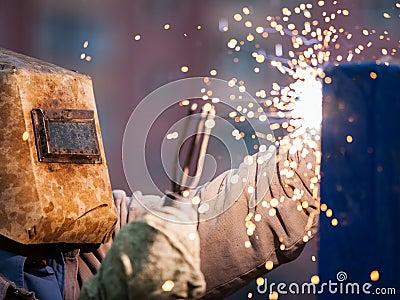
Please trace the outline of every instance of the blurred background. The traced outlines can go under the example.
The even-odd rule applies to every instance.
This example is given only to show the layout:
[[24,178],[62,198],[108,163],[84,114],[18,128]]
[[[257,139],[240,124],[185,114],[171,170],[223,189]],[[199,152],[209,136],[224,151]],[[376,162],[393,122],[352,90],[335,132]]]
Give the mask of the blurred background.
[[[0,0],[0,47],[5,48],[87,74],[92,77],[110,175],[113,189],[130,190],[124,175],[121,156],[122,140],[126,123],[137,104],[148,94],[160,86],[178,79],[195,76],[213,76],[227,80],[234,78],[245,83],[247,91],[256,97],[256,92],[262,90],[267,91],[267,97],[257,96],[268,99],[274,81],[283,86],[291,82],[292,78],[278,71],[270,62],[276,59],[281,60],[289,57],[289,51],[295,50],[291,34],[283,36],[271,27],[271,21],[268,16],[284,18],[286,7],[292,11],[290,21],[298,27],[304,23],[305,14],[295,14],[295,8],[307,3],[303,1],[263,0],[201,0],[122,0],[118,1],[92,0]],[[317,20],[322,27],[328,28],[332,25],[343,30],[337,40],[343,42],[330,45],[328,59],[320,66],[341,61],[376,61],[387,55],[397,56],[399,42],[398,23],[399,5],[394,1],[359,0],[347,1],[310,1],[311,20]],[[268,274],[268,280],[272,282],[309,282],[311,277],[317,273],[318,237],[309,243],[299,259]],[[268,299],[267,295],[258,294],[254,282],[227,299]],[[310,296],[297,296],[285,295],[279,299],[315,299]],[[156,141],[162,139],[165,133],[161,129],[159,134],[155,131],[152,140]],[[254,50],[263,53],[265,60],[254,60]],[[239,50],[228,45],[233,38],[241,45]],[[256,27],[263,27],[263,31],[258,32]],[[154,150],[154,157],[160,154]],[[161,175],[157,180],[165,180]]]

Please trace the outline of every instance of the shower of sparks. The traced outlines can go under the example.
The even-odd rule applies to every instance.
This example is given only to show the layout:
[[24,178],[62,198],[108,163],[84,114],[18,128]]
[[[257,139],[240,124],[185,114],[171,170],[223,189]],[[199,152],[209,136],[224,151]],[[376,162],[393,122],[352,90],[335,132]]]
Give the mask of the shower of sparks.
[[[283,82],[273,82],[271,86],[259,86],[254,93],[256,98],[263,106],[261,111],[245,105],[239,101],[236,109],[227,114],[234,123],[241,123],[254,118],[262,123],[267,121],[265,113],[269,116],[270,128],[274,131],[284,131],[283,135],[276,139],[271,133],[263,138],[291,154],[299,153],[302,159],[306,159],[308,173],[303,175],[310,176],[309,187],[295,189],[291,197],[284,196],[262,201],[262,209],[267,210],[264,215],[251,213],[243,220],[248,238],[254,238],[258,222],[265,218],[276,218],[280,203],[293,200],[300,214],[312,205],[303,196],[310,191],[315,200],[319,200],[320,165],[321,161],[320,143],[321,137],[320,129],[322,118],[322,84],[331,84],[333,79],[326,76],[324,69],[326,65],[364,60],[367,53],[374,52],[373,59],[378,63],[390,64],[390,57],[398,55],[396,47],[383,44],[393,40],[389,30],[376,29],[367,24],[350,27],[352,12],[346,5],[346,1],[319,1],[311,3],[303,3],[293,7],[282,7],[280,15],[274,16],[264,16],[263,21],[256,17],[252,7],[244,7],[230,15],[219,18],[218,29],[225,38],[223,42],[229,56],[234,64],[240,63],[244,55],[253,62],[247,65],[252,74],[261,74],[268,67],[272,67],[281,77]],[[279,174],[283,180],[291,180],[299,170],[296,162],[285,160]],[[325,203],[321,203],[320,208],[333,227],[337,227],[341,224],[334,211]],[[393,9],[400,9],[400,3],[395,3],[396,8],[379,13],[382,22],[390,22],[398,16]],[[229,77],[228,87],[238,86],[241,94],[247,91],[245,81],[237,77]],[[208,101],[219,102],[212,97],[212,91],[203,90],[204,110],[211,105]],[[238,141],[245,138],[245,133],[235,128],[232,132],[232,138]],[[208,65],[209,76],[215,76],[224,71]],[[198,209],[199,214],[205,214],[209,209],[208,203],[202,203]],[[344,140],[347,147],[358,138],[348,134]],[[242,159],[247,166],[253,164],[253,157],[247,156]],[[231,184],[236,184],[242,180],[237,174],[230,178]],[[177,139],[178,131],[167,134],[167,139]],[[247,186],[247,193],[254,194],[257,186]],[[266,270],[273,270],[273,262],[267,261],[265,265]],[[186,64],[179,67],[182,73],[186,73],[190,70]],[[303,238],[305,243],[311,239],[312,234],[310,230]],[[280,251],[286,250],[284,239],[280,238]],[[319,278],[316,274],[310,281],[315,284],[319,283]],[[249,239],[243,243],[245,248],[253,247]],[[259,152],[267,151],[266,145],[258,145]],[[182,100],[179,105],[186,106],[190,104],[190,100]],[[379,274],[376,270],[371,273],[371,278],[379,278]],[[375,80],[378,75],[372,71],[368,75]],[[192,198],[193,204],[200,204],[200,198]],[[216,125],[213,120],[205,125],[210,128]],[[172,26],[168,23],[163,25],[164,30],[169,30]],[[271,294],[269,299],[277,299],[278,294]],[[193,24],[194,28],[201,30],[203,26]],[[235,26],[241,26],[239,33],[234,31]],[[229,100],[240,100],[235,94]],[[184,37],[191,38],[192,34],[183,33]],[[316,255],[311,256],[313,263],[317,260]],[[133,38],[137,41],[141,39],[140,34]],[[313,159],[308,159],[311,157],[309,149],[314,153]],[[86,55],[82,53],[81,59],[85,59]]]
[[[307,168],[314,171],[315,176],[310,180],[310,188],[315,199],[319,197],[318,190],[321,157],[320,146],[320,127],[322,119],[322,84],[332,84],[332,78],[327,77],[323,70],[326,65],[365,59],[364,52],[377,51],[372,57],[379,63],[388,64],[388,56],[397,56],[397,50],[392,46],[378,47],[382,42],[391,41],[389,30],[381,30],[358,25],[353,28],[345,28],[346,21],[352,14],[343,1],[335,1],[332,6],[324,1],[319,1],[315,4],[304,3],[292,8],[282,7],[280,16],[265,16],[265,23],[256,23],[257,17],[252,18],[252,12],[246,7],[232,14],[232,20],[223,20],[228,32],[229,22],[243,26],[239,34],[230,29],[226,44],[228,53],[232,58],[233,63],[239,63],[241,56],[250,54],[256,66],[251,66],[252,71],[257,74],[268,63],[280,73],[284,75],[284,83],[274,82],[270,88],[263,87],[256,91],[255,95],[263,104],[268,115],[281,121],[271,122],[271,130],[284,129],[288,134],[274,143],[287,149],[291,153],[301,152],[304,159],[307,155],[304,145],[315,150],[316,160],[308,163]],[[256,114],[245,112],[242,106],[237,105],[237,111],[228,115],[236,122],[243,122],[245,118],[251,118]],[[305,191],[299,189],[291,199],[298,202],[298,208],[300,212],[308,207],[308,202],[302,200]],[[334,217],[334,212],[324,203],[320,205],[327,218],[331,218],[331,224],[334,228],[340,225],[340,221]],[[280,175],[290,179],[296,171],[296,166],[287,161]],[[267,208],[270,218],[276,215],[276,204],[272,201],[263,203],[263,207]],[[255,224],[250,217],[245,223],[249,237],[254,233]],[[382,21],[394,18],[393,10],[382,13]],[[237,85],[241,82],[244,90],[247,85],[234,76],[230,81],[230,86]],[[237,139],[244,138],[244,134],[236,130],[231,133]],[[349,134],[345,140],[350,145],[356,138]],[[271,40],[274,47],[274,55],[266,48],[271,49]],[[370,77],[376,80],[377,74],[371,71]],[[304,236],[303,241],[307,242],[310,236]],[[274,42],[273,37],[279,38],[279,43]],[[396,8],[400,8],[400,3],[396,3]],[[285,38],[288,43],[282,43]]]
[[[254,64],[249,66],[254,75],[265,69],[267,63],[284,76],[283,82],[274,82],[271,87],[260,87],[254,94],[261,103],[270,118],[272,130],[285,130],[287,134],[274,141],[275,145],[288,150],[290,154],[299,153],[307,160],[309,148],[314,149],[315,160],[308,162],[307,167],[313,174],[308,187],[312,191],[313,199],[319,199],[320,164],[321,160],[320,143],[320,129],[322,118],[322,84],[332,84],[332,78],[325,76],[324,67],[328,64],[335,64],[364,59],[364,53],[376,52],[373,58],[378,63],[388,64],[387,56],[396,56],[398,48],[381,46],[383,41],[391,41],[389,30],[382,31],[367,25],[345,28],[349,22],[345,22],[352,14],[343,1],[336,1],[331,5],[327,5],[326,0],[313,3],[303,3],[293,8],[283,7],[279,16],[266,16],[263,23],[258,23],[260,18],[252,17],[252,11],[245,7],[240,11],[234,12],[230,20],[220,19],[220,31],[227,32],[226,42],[227,52],[234,64],[239,63],[244,55],[250,55]],[[236,122],[242,122],[247,118],[257,117],[257,112],[249,114],[250,108],[244,108],[239,103],[236,109],[228,115]],[[277,207],[281,201],[286,201],[284,196],[279,202],[276,198],[261,203],[267,211],[267,217],[275,218]],[[244,222],[249,237],[255,233],[257,222],[261,221],[261,215],[254,216],[249,214]],[[292,198],[296,202],[300,213],[310,205],[302,199],[306,190],[296,189]],[[284,178],[291,179],[297,171],[297,166],[286,160],[280,174]],[[334,211],[322,202],[321,207],[333,227],[340,227],[340,220],[334,217]],[[237,77],[232,77],[228,86],[239,85],[245,89],[247,85]],[[393,11],[382,12],[382,21],[388,21],[394,18]],[[234,130],[231,135],[236,139],[244,138],[244,133]],[[357,138],[349,134],[345,140],[349,146]],[[243,26],[237,34],[229,24]],[[311,279],[311,283],[318,284],[320,279],[316,274]],[[379,273],[374,270],[371,274],[371,281],[379,277]],[[302,238],[307,243],[311,237],[311,231]],[[272,262],[267,262],[266,269],[271,270],[273,266]],[[285,241],[281,240],[280,250],[285,250]],[[371,71],[370,77],[376,80],[377,74]],[[251,242],[245,241],[245,248],[251,248]],[[275,294],[268,298],[273,299],[279,295]],[[312,255],[312,261],[316,262],[316,256]],[[261,284],[260,277],[255,283]],[[400,3],[396,3],[396,7],[400,9]]]
[[[270,111],[274,111],[279,117],[292,119],[285,128],[290,133],[300,128],[304,131],[308,128],[319,130],[322,117],[321,113],[322,97],[321,89],[323,80],[326,84],[331,84],[331,78],[326,78],[323,69],[328,63],[336,63],[344,61],[350,62],[357,56],[362,56],[364,51],[373,46],[373,38],[377,38],[379,33],[374,29],[356,26],[354,32],[348,30],[341,26],[344,19],[351,15],[350,11],[344,8],[336,1],[330,6],[326,6],[325,1],[318,1],[317,6],[306,2],[293,8],[283,7],[281,16],[266,16],[267,24],[254,24],[250,17],[252,13],[247,7],[233,14],[233,21],[241,24],[250,30],[243,39],[233,36],[228,40],[227,45],[229,49],[228,53],[233,56],[233,62],[237,63],[240,59],[234,54],[241,51],[245,44],[249,47],[255,47],[251,54],[258,66],[253,68],[254,73],[258,73],[262,64],[269,62],[277,71],[293,79],[289,85],[275,83],[268,94],[265,88],[256,92],[256,96],[265,100],[264,104]],[[280,42],[275,44],[275,56],[269,54],[261,48],[267,39],[275,35],[280,35],[282,39],[287,38],[292,46],[285,50]],[[356,36],[364,36],[363,43],[353,45],[348,42]],[[382,48],[381,55],[394,55],[398,50]],[[386,29],[379,37],[389,39]],[[388,12],[384,12],[382,16],[386,19],[392,18]],[[281,128],[281,124],[271,124],[274,130]],[[252,28],[255,27],[255,36]],[[395,6],[399,8],[399,2]],[[371,73],[371,77],[377,75]]]

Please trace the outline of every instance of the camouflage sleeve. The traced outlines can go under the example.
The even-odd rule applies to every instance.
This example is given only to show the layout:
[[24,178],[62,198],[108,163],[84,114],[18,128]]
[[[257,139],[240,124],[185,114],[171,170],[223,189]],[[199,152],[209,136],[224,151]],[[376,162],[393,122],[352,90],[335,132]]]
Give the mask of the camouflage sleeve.
[[[205,281],[200,270],[199,241],[195,222],[190,222],[186,225],[191,214],[192,221],[197,219],[194,211],[187,213],[174,204],[164,206],[154,211],[158,215],[146,214],[134,221],[127,224],[122,224],[122,228],[115,237],[113,244],[106,256],[97,274],[84,285],[79,299],[192,299],[197,298],[205,292]],[[153,196],[153,200],[158,200],[158,203],[164,203],[163,199]]]

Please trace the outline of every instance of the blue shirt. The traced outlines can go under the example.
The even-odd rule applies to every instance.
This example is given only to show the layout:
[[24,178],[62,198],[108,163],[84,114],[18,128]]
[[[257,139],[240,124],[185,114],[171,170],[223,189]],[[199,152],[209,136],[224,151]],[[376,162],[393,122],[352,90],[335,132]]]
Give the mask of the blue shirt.
[[64,292],[65,266],[62,252],[54,253],[54,257],[47,260],[47,264],[29,261],[26,257],[14,254],[6,251],[0,250],[0,273],[4,275],[9,280],[14,282],[19,287],[25,288],[26,290],[35,292],[35,296],[41,300],[63,300]]

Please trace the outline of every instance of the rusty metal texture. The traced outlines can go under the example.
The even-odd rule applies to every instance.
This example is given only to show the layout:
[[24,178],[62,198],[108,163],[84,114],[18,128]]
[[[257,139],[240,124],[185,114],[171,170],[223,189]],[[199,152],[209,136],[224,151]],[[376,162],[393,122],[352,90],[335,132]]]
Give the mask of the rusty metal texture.
[[[70,71],[60,67],[0,48],[0,234],[17,242],[25,244],[58,243],[100,243],[109,240],[116,221],[116,215],[97,114],[91,79],[89,76]],[[35,136],[35,128],[32,116],[41,111],[43,123],[47,130],[56,132],[52,137],[49,131],[47,149],[53,158],[59,155],[60,161],[41,159]],[[74,130],[83,130],[79,141],[70,140]],[[58,112],[63,115],[58,118],[53,115]],[[67,157],[76,158],[71,160],[65,159]]]

